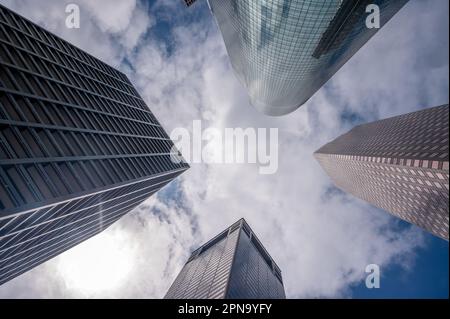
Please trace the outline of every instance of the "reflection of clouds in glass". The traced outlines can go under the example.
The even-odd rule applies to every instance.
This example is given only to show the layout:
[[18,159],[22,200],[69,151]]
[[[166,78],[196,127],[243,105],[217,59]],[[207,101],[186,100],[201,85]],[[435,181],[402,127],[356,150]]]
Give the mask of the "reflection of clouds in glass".
[[[369,29],[365,25],[366,6],[371,1],[360,1],[355,5],[355,1],[294,1],[288,0],[266,1],[255,1],[251,2],[234,0],[229,1],[211,0],[209,2],[223,37],[231,63],[238,78],[247,90],[253,105],[264,114],[276,116],[291,113],[302,105],[350,58],[379,30]],[[387,22],[408,0],[378,0],[383,16],[383,24]]]
[[[288,116],[277,118],[263,116],[248,104],[247,94],[238,83],[231,69],[222,38],[204,1],[199,1],[189,10],[179,0],[160,0],[149,10],[157,16],[163,11],[171,33],[155,39],[154,35],[160,26],[156,25],[131,53],[121,42],[100,31],[91,18],[82,21],[83,32],[68,33],[55,27],[51,29],[102,59],[117,66],[125,56],[128,62],[124,69],[168,132],[177,127],[192,127],[192,120],[208,117],[210,127],[275,127],[279,128],[280,154],[279,172],[270,176],[260,176],[256,169],[234,165],[215,167],[211,165],[195,165],[177,181],[178,188],[172,192],[171,184],[143,206],[105,231],[115,237],[116,230],[127,233],[116,238],[132,238],[123,242],[131,252],[138,252],[132,269],[126,277],[127,286],[93,293],[97,297],[162,297],[187,259],[189,252],[241,217],[245,217],[281,268],[288,297],[348,296],[351,285],[364,283],[364,266],[376,262],[382,269],[403,260],[401,267],[411,267],[417,247],[423,245],[420,231],[415,228],[399,231],[385,212],[373,209],[341,192],[329,191],[330,181],[311,154],[324,144],[350,128],[353,123],[350,119],[340,120],[344,110],[368,121],[408,112],[426,106],[448,103],[448,30],[448,1],[412,1],[362,49],[303,107]],[[0,297],[78,297],[79,292],[65,288],[65,278],[56,274],[58,262],[62,255],[0,287]],[[49,13],[59,6],[60,0],[21,1],[0,0],[4,4],[39,22],[58,19],[58,15],[40,16],[41,7],[48,7]],[[187,19],[198,12],[204,13],[188,24]]]

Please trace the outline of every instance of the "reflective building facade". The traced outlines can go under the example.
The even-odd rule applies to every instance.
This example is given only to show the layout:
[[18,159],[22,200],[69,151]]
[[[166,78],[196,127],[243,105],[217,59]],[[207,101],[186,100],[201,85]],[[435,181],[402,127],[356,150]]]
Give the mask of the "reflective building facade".
[[227,0],[209,0],[210,9],[216,18],[224,40],[232,66],[238,78],[247,90],[253,105],[263,113],[276,116],[287,114],[295,110],[303,104],[352,56],[379,30],[366,28],[366,19],[372,11],[365,13],[368,4],[377,4],[380,11],[380,26],[384,25],[408,0]]
[[242,219],[193,252],[185,265],[166,294],[165,299],[285,299],[285,293],[280,269],[269,255],[244,219]]
[[170,158],[172,142],[125,75],[4,7],[0,5],[0,285],[100,232],[145,200],[188,168],[187,163],[173,164]]
[[449,238],[449,106],[443,105],[358,126],[319,149],[314,155],[337,187],[380,208],[389,211],[395,216],[414,224],[445,240]]

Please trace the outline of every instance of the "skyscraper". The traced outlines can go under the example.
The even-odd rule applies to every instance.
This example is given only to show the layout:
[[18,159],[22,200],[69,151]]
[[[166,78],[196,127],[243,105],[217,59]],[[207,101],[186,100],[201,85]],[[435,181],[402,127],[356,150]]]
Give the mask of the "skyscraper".
[[280,269],[270,256],[243,218],[193,252],[165,296],[165,299],[285,299],[285,293]]
[[174,164],[170,156],[173,143],[125,75],[88,54],[0,5],[0,285],[102,231],[156,192],[188,168],[186,163]]
[[377,5],[380,13],[380,26],[386,24],[395,13],[408,1],[406,0],[258,0],[246,1],[238,0],[209,0],[210,9],[216,18],[224,40],[232,66],[238,78],[247,90],[252,104],[263,113],[276,116],[287,114],[295,110],[303,104],[326,82],[339,70],[341,66],[359,50],[379,29],[366,27],[366,19],[372,21],[374,10],[372,5]]
[[395,216],[425,229],[435,235],[448,240],[449,234],[449,105],[443,105],[358,126],[319,149],[314,155],[337,187],[380,208],[389,211]]

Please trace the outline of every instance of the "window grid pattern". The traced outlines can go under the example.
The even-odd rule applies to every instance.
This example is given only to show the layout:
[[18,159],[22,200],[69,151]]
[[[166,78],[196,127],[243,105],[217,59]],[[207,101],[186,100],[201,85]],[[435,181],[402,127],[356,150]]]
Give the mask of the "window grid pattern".
[[275,270],[271,261],[266,260],[252,234],[242,231],[237,248],[235,259],[232,270],[226,299],[285,299],[285,293],[279,269]]
[[[378,29],[367,29],[365,23],[367,1],[359,0],[267,0],[245,1],[235,0],[229,1],[209,0],[210,7],[220,28],[234,71],[247,90],[253,105],[263,112],[270,115],[282,115],[292,112],[304,103],[362,46],[376,33]],[[369,2],[379,5],[381,13],[381,25],[385,24],[408,0],[376,0]]]
[[0,284],[9,280],[103,230],[145,200],[188,168],[186,162],[176,163],[172,160],[173,155],[179,155],[169,137],[156,119],[125,75],[31,22],[0,5]]
[[338,187],[404,220],[417,225],[442,238],[449,240],[449,154],[448,150],[449,136],[449,105],[444,105],[358,126],[319,149],[315,155],[320,164]]
[[240,298],[244,299],[253,298],[285,298],[284,289],[280,270],[244,220],[240,220],[199,248],[193,252],[185,265],[169,289],[165,297],[167,299],[229,299]]
[[189,261],[183,268],[168,291],[165,297],[167,299],[222,299],[224,298],[229,275],[231,269],[232,261],[237,240],[237,236],[238,232],[234,232],[228,236],[226,232],[215,245],[208,249]]

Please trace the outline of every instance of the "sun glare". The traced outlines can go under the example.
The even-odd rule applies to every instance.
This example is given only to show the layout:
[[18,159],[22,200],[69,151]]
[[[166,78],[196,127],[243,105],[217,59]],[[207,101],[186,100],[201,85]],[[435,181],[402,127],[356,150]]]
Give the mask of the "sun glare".
[[134,254],[129,247],[124,247],[123,243],[126,243],[126,237],[115,232],[112,233],[107,231],[100,234],[82,243],[60,256],[57,267],[59,272],[64,279],[66,283],[67,288],[74,290],[86,295],[94,295],[99,292],[111,291],[124,283],[133,266]]

